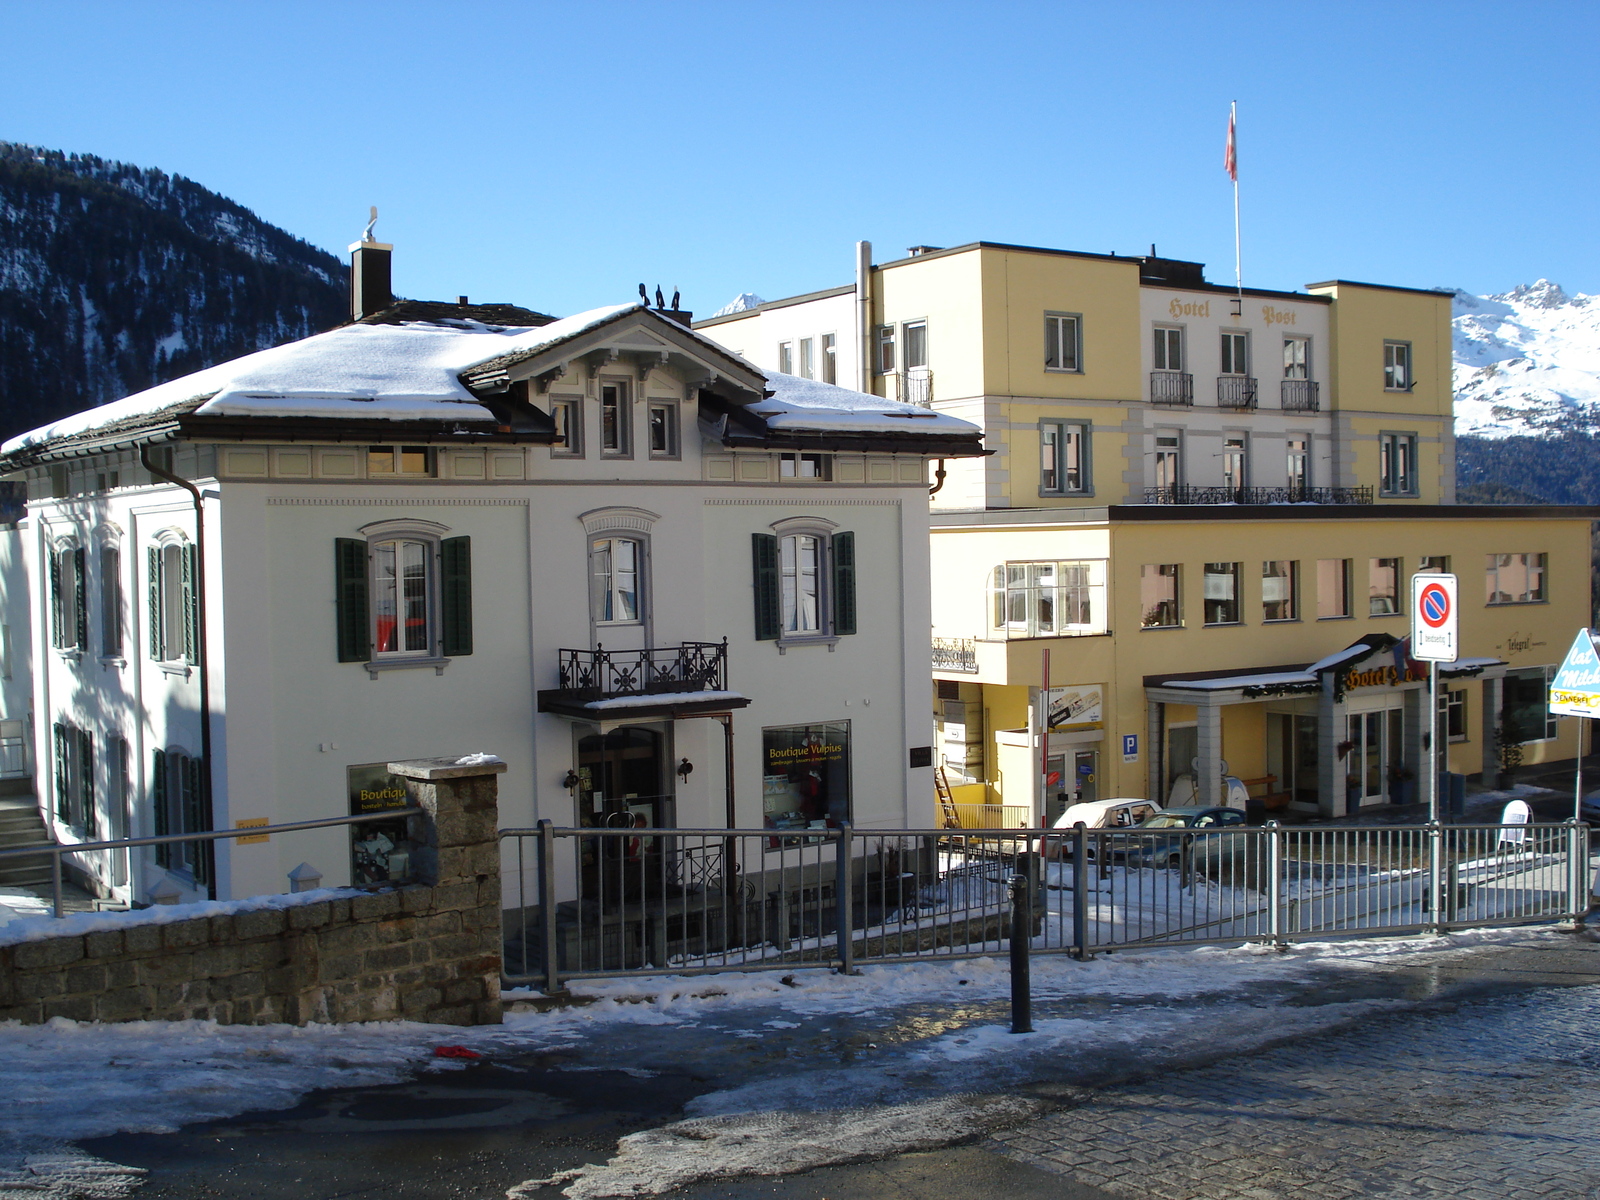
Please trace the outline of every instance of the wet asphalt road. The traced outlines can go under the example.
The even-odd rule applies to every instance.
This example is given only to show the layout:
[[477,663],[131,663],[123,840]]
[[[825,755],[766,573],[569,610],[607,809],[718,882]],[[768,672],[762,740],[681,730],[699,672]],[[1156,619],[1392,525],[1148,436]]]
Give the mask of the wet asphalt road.
[[[265,1200],[375,1196],[495,1198],[524,1180],[610,1157],[622,1135],[675,1121],[693,1097],[768,1076],[872,1062],[875,1053],[962,1025],[1004,1022],[1004,1005],[980,1002],[952,1012],[947,1006],[912,1007],[881,1015],[792,1017],[793,1029],[761,1028],[777,1007],[742,1014],[760,1036],[729,1036],[728,1024],[638,1027],[565,1050],[502,1055],[458,1072],[426,1074],[406,1084],[309,1094],[296,1109],[249,1114],[164,1135],[120,1135],[82,1143],[93,1154],[152,1172],[140,1195],[150,1200],[251,1197]],[[1373,999],[1407,999],[1424,1005],[1413,1019],[1422,1022],[1459,1003],[1483,1005],[1541,988],[1600,985],[1600,944],[1587,933],[1418,956],[1399,968],[1330,974],[1320,985],[1265,986],[1208,1000],[1120,1002],[1131,1021],[1141,1008],[1247,1004],[1318,1005]],[[698,1184],[672,1194],[696,1200],[849,1200],[903,1196],[1075,1200],[1140,1195],[1128,1181],[1107,1191],[1009,1152],[1002,1142],[985,1139],[975,1144],[823,1169],[785,1178],[749,1178]],[[1085,1106],[1084,1090],[1127,1087],[1179,1065],[1200,1071],[1217,1066],[1199,1054],[1178,1065],[1131,1051],[1036,1065],[1016,1086],[1046,1099],[1071,1091],[1059,1108]],[[1081,997],[1038,1005],[1035,1018],[1105,1014],[1107,1002]],[[1390,1017],[1390,1036],[1405,1040],[1407,1014]],[[1231,1064],[1247,1073],[1252,1055]]]

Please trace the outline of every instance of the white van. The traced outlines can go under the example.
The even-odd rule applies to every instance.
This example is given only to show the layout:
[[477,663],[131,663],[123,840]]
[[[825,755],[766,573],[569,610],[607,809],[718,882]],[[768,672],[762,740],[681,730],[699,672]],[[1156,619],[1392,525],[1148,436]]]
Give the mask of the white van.
[[[1090,830],[1129,829],[1164,810],[1159,803],[1144,798],[1112,798],[1069,805],[1051,827],[1057,830],[1070,830],[1080,821]],[[1045,859],[1055,859],[1061,852],[1064,839],[1041,839],[1042,845],[1040,852]]]

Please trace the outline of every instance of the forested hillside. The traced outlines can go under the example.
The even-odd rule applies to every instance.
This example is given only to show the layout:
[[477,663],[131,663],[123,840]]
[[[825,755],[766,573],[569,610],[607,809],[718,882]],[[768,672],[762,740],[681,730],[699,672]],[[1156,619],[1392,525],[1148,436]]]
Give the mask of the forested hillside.
[[187,179],[104,159],[0,142],[0,436],[6,436],[223,360],[331,327],[346,317],[345,270],[337,258],[257,218],[251,211]]

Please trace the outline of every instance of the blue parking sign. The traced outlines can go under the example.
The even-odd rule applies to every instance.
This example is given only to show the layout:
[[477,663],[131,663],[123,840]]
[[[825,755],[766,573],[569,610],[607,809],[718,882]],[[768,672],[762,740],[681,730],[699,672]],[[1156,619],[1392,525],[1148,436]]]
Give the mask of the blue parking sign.
[[1124,762],[1133,762],[1138,760],[1138,734],[1127,734],[1122,737],[1123,756]]

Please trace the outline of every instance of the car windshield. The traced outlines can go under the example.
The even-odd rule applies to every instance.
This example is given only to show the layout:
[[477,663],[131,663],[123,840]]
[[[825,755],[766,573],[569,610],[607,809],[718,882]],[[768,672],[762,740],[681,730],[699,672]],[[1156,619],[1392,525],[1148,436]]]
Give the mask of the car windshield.
[[1178,816],[1159,815],[1148,818],[1138,827],[1142,829],[1184,828],[1186,824],[1185,818]]

